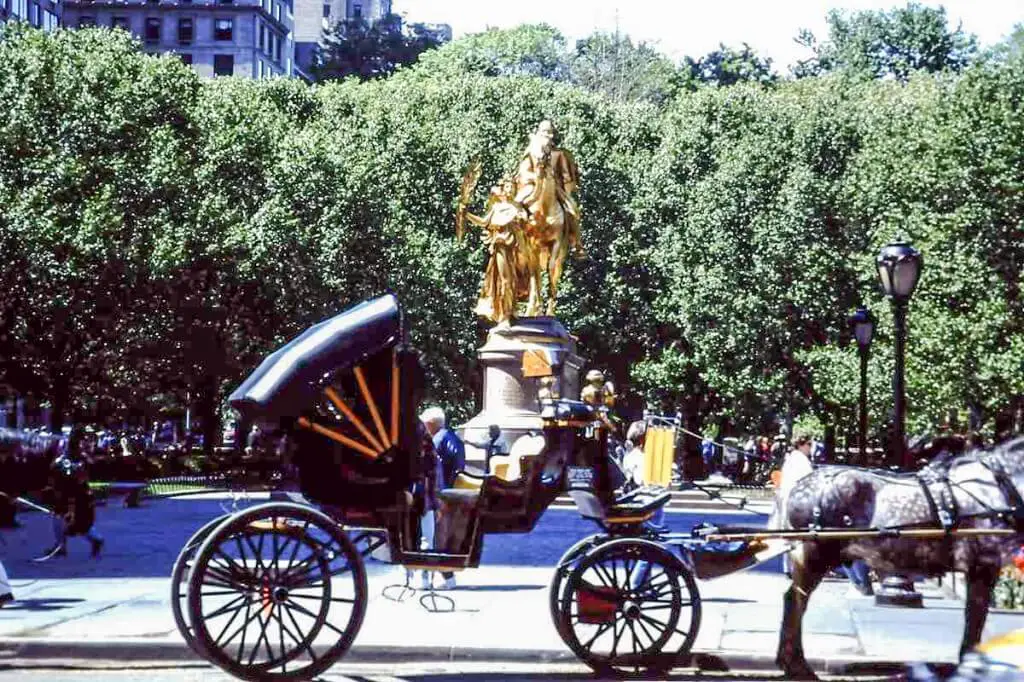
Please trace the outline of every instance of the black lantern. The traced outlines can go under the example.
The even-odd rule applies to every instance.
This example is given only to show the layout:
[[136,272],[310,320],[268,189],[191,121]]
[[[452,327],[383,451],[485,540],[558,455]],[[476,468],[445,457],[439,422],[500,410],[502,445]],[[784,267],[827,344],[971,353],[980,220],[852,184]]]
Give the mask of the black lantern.
[[879,277],[884,293],[895,303],[906,303],[913,294],[919,279],[923,264],[921,253],[908,244],[902,241],[897,241],[884,246],[878,256],[876,262]]
[[859,446],[859,456],[856,463],[862,465],[868,464],[867,457],[867,367],[869,352],[874,330],[874,318],[866,307],[860,307],[849,319],[858,347],[858,352],[860,360],[860,383],[858,424]]

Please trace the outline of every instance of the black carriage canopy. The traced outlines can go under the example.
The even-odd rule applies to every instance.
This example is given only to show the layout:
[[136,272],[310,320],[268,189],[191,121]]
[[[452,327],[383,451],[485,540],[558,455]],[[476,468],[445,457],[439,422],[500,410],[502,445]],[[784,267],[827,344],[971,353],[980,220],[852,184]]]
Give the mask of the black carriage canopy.
[[230,404],[247,419],[277,419],[296,416],[307,407],[319,390],[319,383],[329,375],[358,363],[363,359],[399,342],[402,334],[401,311],[396,297],[389,294],[362,303],[313,326],[265,359],[229,397]]

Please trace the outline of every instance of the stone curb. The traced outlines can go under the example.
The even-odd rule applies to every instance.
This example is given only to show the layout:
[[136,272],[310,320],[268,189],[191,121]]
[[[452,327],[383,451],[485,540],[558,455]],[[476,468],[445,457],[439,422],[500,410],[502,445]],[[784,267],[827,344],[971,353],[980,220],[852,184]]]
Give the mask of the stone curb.
[[[67,640],[40,638],[1,638],[0,643],[0,668],[43,661],[52,663],[73,661],[76,667],[89,668],[92,661],[115,661],[126,664],[169,662],[204,662],[182,642],[145,639]],[[339,663],[372,663],[477,662],[549,664],[580,662],[570,650],[534,650],[454,646],[389,646],[356,644]],[[679,668],[695,668],[708,672],[776,670],[774,655],[726,651],[695,651],[690,664]],[[838,656],[821,658],[809,657],[809,664],[817,671],[832,674],[889,675],[901,672],[906,663],[885,661],[863,656]]]

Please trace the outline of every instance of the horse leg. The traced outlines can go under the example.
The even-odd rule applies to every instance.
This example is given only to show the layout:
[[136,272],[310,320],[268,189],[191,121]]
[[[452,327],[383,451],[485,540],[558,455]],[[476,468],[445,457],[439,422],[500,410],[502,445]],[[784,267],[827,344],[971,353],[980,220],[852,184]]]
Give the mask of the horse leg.
[[810,597],[828,571],[839,563],[838,556],[831,557],[832,552],[825,553],[819,544],[804,543],[791,553],[792,569],[792,582],[784,597],[783,618],[776,660],[777,665],[783,670],[788,679],[818,679],[807,662],[802,648],[802,619],[807,607]]
[[564,264],[568,253],[568,243],[566,235],[563,231],[556,239],[551,251],[552,251],[548,264],[549,288],[549,295],[547,307],[547,316],[554,316],[558,285],[564,268]]
[[998,570],[990,566],[982,564],[971,569],[967,576],[968,580],[965,610],[965,627],[960,652],[961,658],[980,642],[990,604],[992,591],[998,579]]

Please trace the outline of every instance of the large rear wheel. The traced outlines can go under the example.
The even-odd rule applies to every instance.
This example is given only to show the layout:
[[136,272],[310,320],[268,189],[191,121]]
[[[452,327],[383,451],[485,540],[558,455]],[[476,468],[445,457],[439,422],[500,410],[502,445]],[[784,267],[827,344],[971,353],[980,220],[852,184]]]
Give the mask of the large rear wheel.
[[173,566],[171,577],[171,606],[176,625],[185,642],[194,653],[205,657],[204,653],[197,645],[188,615],[187,603],[189,571],[194,563],[195,556],[202,544],[213,531],[228,519],[228,515],[223,515],[212,520],[200,528],[185,544],[179,554]]
[[651,541],[631,538],[616,540],[600,545],[586,554],[567,577],[559,609],[560,633],[577,656],[599,674],[618,676],[641,676],[661,673],[684,661],[691,648],[700,624],[700,598],[692,574],[676,556],[662,546]]
[[367,579],[362,561],[343,529],[333,520],[317,510],[293,504],[270,503],[242,511],[215,529],[199,550],[189,579],[188,596],[189,615],[196,639],[208,659],[231,674],[246,680],[308,679],[325,671],[347,652],[364,618],[367,599]]

